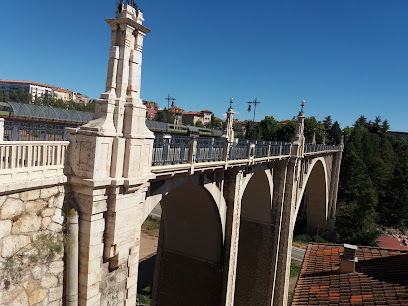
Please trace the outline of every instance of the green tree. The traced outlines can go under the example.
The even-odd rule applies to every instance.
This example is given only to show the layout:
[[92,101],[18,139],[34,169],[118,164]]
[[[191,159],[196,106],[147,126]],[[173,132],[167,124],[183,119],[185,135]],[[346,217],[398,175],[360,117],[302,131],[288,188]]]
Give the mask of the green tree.
[[362,115],[362,116],[359,117],[355,123],[354,126],[364,126],[364,128],[367,124],[367,118]]
[[332,128],[332,120],[331,116],[327,116],[323,121],[323,124],[327,132]]
[[315,135],[317,144],[318,143],[322,143],[324,138],[328,138],[326,136],[326,130],[324,125],[321,121],[317,121],[315,117],[313,116],[305,119],[304,124],[304,133],[306,140],[306,142],[311,142],[313,138],[314,133]]
[[223,124],[222,120],[219,119],[214,116],[212,116],[211,119],[211,123],[209,124],[209,128],[213,129],[217,129],[221,130],[222,128],[222,122]]
[[383,132],[387,132],[388,131],[390,127],[388,123],[388,120],[386,119],[382,122],[381,129]]
[[157,112],[156,116],[155,117],[155,121],[158,121],[168,123],[174,123],[174,118],[175,118],[173,113],[169,111],[165,108],[161,111]]
[[399,227],[402,231],[408,227],[408,151],[404,147],[404,141],[398,140],[380,127],[381,122],[379,116],[369,125],[365,116],[361,116],[356,122],[353,128],[346,127],[343,131],[346,140],[341,169],[338,200],[337,227],[341,239],[352,243],[367,244],[375,243],[377,223],[384,226]]
[[337,214],[337,219],[336,228],[341,237],[340,240],[349,243],[371,245],[375,244],[378,233],[375,226],[376,214],[376,208],[378,201],[372,182],[367,172],[367,169],[363,161],[357,153],[351,147],[348,152],[344,155],[344,162],[342,163],[341,176],[339,190],[339,200]]
[[342,136],[342,132],[339,124],[336,120],[335,122],[332,126],[328,132],[329,143],[336,145],[340,143],[341,141]]
[[292,121],[290,121],[284,125],[282,125],[280,130],[278,132],[278,140],[281,141],[291,142],[294,136],[295,131],[296,127],[296,121],[290,120]]
[[196,127],[204,128],[205,127],[201,120],[198,120],[195,124]]
[[249,140],[261,140],[262,133],[261,129],[258,125],[254,125],[253,121],[249,121],[246,126],[245,134],[245,138]]
[[278,121],[275,120],[273,116],[266,116],[260,123],[260,127],[262,132],[262,136],[263,140],[268,141],[275,141],[277,140],[278,132],[281,128],[281,126]]

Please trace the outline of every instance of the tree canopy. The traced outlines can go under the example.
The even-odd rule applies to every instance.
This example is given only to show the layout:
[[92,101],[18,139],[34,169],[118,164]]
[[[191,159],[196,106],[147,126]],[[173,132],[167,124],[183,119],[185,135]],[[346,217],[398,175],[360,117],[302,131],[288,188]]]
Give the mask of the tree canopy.
[[386,132],[389,127],[386,121],[386,129],[382,129],[381,117],[376,117],[373,122],[367,122],[367,117],[361,116],[356,121],[353,128],[347,127],[342,131],[346,139],[341,168],[338,201],[338,206],[336,226],[339,237],[342,241],[361,244],[375,244],[378,233],[378,227],[383,226],[397,228],[404,231],[408,225],[408,151],[402,147],[404,142]]

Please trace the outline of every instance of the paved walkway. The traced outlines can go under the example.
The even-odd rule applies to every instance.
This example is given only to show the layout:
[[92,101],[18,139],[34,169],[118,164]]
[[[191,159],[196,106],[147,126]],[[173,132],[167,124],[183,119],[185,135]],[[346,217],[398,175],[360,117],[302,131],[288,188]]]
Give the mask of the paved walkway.
[[301,262],[303,262],[303,261],[305,254],[306,250],[296,247],[293,246],[292,249],[292,253],[291,258],[294,260]]

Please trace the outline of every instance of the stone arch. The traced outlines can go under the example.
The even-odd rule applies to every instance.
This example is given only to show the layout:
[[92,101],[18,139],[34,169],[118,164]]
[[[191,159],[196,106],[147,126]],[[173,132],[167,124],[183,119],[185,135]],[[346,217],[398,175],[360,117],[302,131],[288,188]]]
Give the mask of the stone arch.
[[272,207],[273,185],[271,170],[257,170],[247,176],[243,183],[242,187],[243,192],[241,198],[241,214],[238,253],[235,288],[235,305],[265,305],[271,302],[271,292],[272,246],[273,240],[272,217],[271,209]]
[[191,182],[180,185],[169,192],[162,198],[162,218],[158,251],[156,261],[153,300],[153,305],[187,305],[193,301],[197,305],[217,305],[220,301],[222,274],[222,261],[223,239],[222,225],[218,207],[212,194],[203,186]]
[[[300,213],[305,214],[307,223],[306,226],[308,232],[315,235],[318,230],[324,230],[326,229],[328,214],[328,202],[329,194],[328,177],[326,163],[323,157],[318,157],[313,160],[303,181],[305,182],[302,187],[296,205],[296,217]],[[304,207],[301,210],[302,199]]]
[[218,187],[216,182],[209,180],[200,180],[200,176],[196,175],[195,176],[183,177],[175,177],[170,180],[165,180],[152,183],[152,184],[143,207],[142,220],[145,220],[151,212],[163,199],[165,197],[174,190],[184,185],[193,184],[200,185],[208,191],[215,203],[218,209],[218,213],[221,221],[222,229],[222,234],[223,240],[225,237],[225,228],[227,207],[225,199],[221,191]]

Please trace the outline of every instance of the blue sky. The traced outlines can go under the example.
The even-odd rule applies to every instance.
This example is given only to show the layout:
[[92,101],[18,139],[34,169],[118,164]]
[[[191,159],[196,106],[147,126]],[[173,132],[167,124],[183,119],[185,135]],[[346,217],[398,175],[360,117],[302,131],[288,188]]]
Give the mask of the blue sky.
[[[227,110],[229,97],[234,97],[234,107],[240,120],[252,118],[245,102],[258,98],[262,102],[257,109],[257,121],[270,114],[279,120],[289,119],[298,113],[301,98],[306,100],[306,116],[316,116],[320,121],[329,114],[343,126],[350,125],[362,114],[372,120],[378,115],[390,121],[392,130],[408,131],[406,120],[408,101],[408,0],[318,0],[252,1],[230,0],[188,1],[140,0],[139,4],[144,8],[145,25],[152,30],[144,39],[141,95],[143,99],[158,102],[161,107],[168,105],[164,99],[169,93],[176,98],[176,105],[186,110],[211,109],[219,118]],[[37,81],[78,91],[96,99],[104,90],[110,41],[110,30],[104,19],[114,17],[115,0],[85,1],[74,0],[66,1],[2,1],[0,3],[2,36],[0,52],[0,79],[11,79]]]

